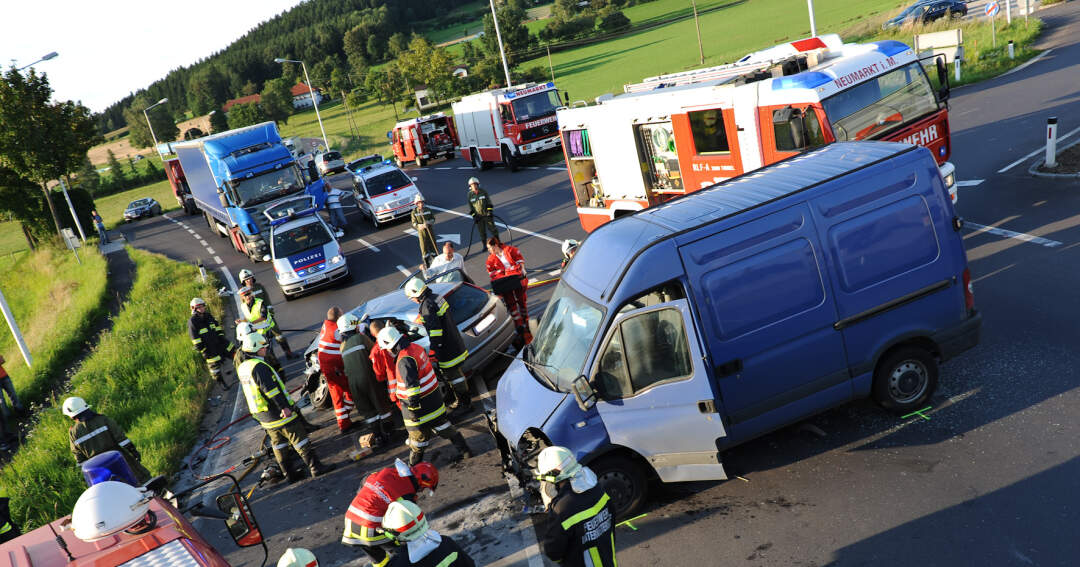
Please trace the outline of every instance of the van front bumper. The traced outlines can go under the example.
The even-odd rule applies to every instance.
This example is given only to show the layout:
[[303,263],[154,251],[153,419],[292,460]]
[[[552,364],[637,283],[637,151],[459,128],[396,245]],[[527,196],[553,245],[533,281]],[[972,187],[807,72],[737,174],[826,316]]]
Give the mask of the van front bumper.
[[520,155],[529,155],[542,152],[551,149],[561,147],[561,138],[558,134],[551,137],[527,143],[518,147],[518,151]]
[[932,338],[939,347],[942,363],[974,347],[979,343],[981,336],[981,327],[982,317],[979,311],[973,310],[967,319],[958,324],[934,334]]
[[347,264],[343,261],[341,265],[333,269],[323,271],[317,274],[296,280],[291,281],[286,283],[278,281],[283,293],[291,295],[298,294],[304,292],[333,283],[347,276],[348,272]]

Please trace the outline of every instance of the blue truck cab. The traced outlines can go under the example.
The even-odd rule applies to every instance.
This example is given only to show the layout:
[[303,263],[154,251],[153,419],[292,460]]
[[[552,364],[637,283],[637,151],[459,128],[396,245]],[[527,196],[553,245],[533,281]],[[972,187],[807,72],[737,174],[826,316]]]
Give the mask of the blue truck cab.
[[323,208],[327,196],[324,182],[317,175],[300,168],[294,156],[283,142],[273,122],[266,122],[172,145],[186,174],[194,201],[203,212],[211,229],[230,240],[237,251],[248,256],[254,261],[260,260],[269,252],[267,220],[262,213],[269,204],[292,195],[306,193],[314,198],[317,208]]
[[496,413],[490,422],[506,466],[528,489],[536,454],[547,445],[565,445],[594,470],[613,500],[617,517],[633,513],[645,502],[650,477],[666,482],[725,479],[722,455],[726,449],[854,399],[870,396],[887,409],[903,413],[922,409],[936,388],[939,364],[978,344],[980,327],[957,216],[931,152],[915,146],[880,142],[832,144],[600,226],[582,243],[549,301],[532,344],[510,366],[498,383]]

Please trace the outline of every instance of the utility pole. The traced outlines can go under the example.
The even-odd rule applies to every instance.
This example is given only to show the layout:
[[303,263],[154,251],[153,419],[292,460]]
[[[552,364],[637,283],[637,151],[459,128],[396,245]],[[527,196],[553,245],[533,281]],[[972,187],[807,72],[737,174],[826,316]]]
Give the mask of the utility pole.
[[502,63],[504,70],[507,88],[509,88],[512,84],[509,70],[502,41],[501,40],[501,35],[496,12],[494,4],[494,0],[490,0],[490,4],[492,13],[494,26],[496,31],[496,35],[499,46]]
[[703,65],[704,63],[704,59],[703,48],[699,23],[698,14],[696,7],[696,0],[691,0],[697,37],[699,48],[699,63]]
[[550,44],[546,45],[547,55],[547,59],[549,64],[549,68],[552,82],[555,82],[555,77],[552,64],[550,52]]

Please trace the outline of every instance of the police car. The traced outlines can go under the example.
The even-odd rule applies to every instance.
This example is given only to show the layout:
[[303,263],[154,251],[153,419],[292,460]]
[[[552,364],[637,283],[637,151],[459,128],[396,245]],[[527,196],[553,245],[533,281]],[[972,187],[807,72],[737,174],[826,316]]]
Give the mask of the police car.
[[344,233],[332,231],[318,214],[313,197],[305,195],[300,197],[285,199],[266,208],[264,212],[270,223],[270,253],[262,259],[272,262],[277,281],[286,299],[290,300],[302,293],[348,277],[348,267],[337,238]]
[[382,224],[410,214],[414,207],[414,199],[420,192],[414,182],[415,180],[393,165],[390,159],[383,162],[363,167],[353,173],[354,192],[358,207],[376,229]]

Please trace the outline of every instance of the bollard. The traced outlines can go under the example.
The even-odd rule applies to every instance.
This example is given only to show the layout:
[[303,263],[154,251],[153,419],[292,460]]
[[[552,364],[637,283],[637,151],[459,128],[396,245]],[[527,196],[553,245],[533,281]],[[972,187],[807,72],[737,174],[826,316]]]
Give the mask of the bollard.
[[1047,121],[1047,138],[1046,147],[1045,168],[1053,168],[1057,166],[1056,159],[1057,127],[1057,117],[1050,117]]
[[197,265],[199,269],[201,279],[204,284],[206,281],[206,271],[203,264],[200,259],[198,260],[197,261]]
[[1014,59],[1015,57],[1014,48],[1014,44],[1013,40],[1009,40],[1007,48],[1008,50],[1008,55],[1010,59]]
[[954,58],[954,82],[959,83],[961,79],[961,58]]

